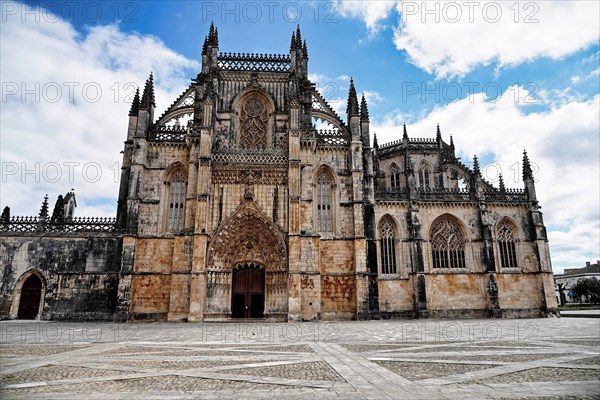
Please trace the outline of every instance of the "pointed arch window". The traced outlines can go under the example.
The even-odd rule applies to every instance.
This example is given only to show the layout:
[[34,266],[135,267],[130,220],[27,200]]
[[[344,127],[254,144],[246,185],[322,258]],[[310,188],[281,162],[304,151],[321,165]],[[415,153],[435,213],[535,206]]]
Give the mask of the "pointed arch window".
[[432,255],[433,263],[433,268],[465,268],[465,252],[464,254],[465,240],[460,228],[455,222],[447,218],[443,218],[434,223],[431,229]]
[[332,180],[329,174],[322,170],[318,175],[317,179],[316,192],[317,199],[316,200],[316,228],[318,232],[322,232],[324,233],[333,231],[332,195]]
[[424,163],[423,163],[419,171],[419,187],[422,189],[430,189],[430,174],[428,166]]
[[186,185],[183,173],[181,171],[177,171],[171,178],[169,187],[168,208],[168,215],[167,230],[170,232],[177,232],[183,229]]
[[499,250],[500,256],[501,268],[516,268],[517,266],[516,251],[514,229],[510,223],[503,221],[499,226],[497,231],[498,235],[498,240]]
[[400,170],[396,164],[393,164],[391,168],[390,169],[390,177],[389,175],[390,183],[390,189],[393,190],[398,190],[400,187]]
[[391,221],[385,220],[380,227],[380,240],[381,270],[383,274],[393,274],[397,273],[395,243],[395,226]]

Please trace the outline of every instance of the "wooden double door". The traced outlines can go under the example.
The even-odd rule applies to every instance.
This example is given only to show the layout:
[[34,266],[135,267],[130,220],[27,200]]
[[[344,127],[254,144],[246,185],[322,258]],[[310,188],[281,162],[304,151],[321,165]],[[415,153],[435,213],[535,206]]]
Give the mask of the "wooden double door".
[[232,318],[264,318],[265,282],[265,272],[262,266],[250,263],[236,266],[233,270],[232,283]]

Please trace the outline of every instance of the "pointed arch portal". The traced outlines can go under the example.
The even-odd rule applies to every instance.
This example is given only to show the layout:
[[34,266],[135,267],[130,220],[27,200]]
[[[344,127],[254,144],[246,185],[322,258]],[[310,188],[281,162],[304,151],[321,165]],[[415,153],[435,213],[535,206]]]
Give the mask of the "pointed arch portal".
[[207,260],[207,289],[205,303],[205,319],[252,318],[268,318],[283,319],[287,318],[287,272],[288,268],[286,243],[279,229],[256,205],[253,200],[246,200],[231,217],[224,221],[213,237],[208,249]]
[[24,282],[21,290],[17,318],[20,319],[36,319],[40,308],[40,304],[43,286],[41,279],[36,274],[31,274]]

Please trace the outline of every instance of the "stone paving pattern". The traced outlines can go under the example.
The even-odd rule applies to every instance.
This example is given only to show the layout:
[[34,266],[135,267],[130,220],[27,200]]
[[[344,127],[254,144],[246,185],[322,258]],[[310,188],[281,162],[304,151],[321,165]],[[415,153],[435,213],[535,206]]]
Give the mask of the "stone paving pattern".
[[290,323],[160,323],[138,324],[31,322],[0,321],[0,398],[5,399],[161,399],[230,398],[327,399],[340,397],[347,399],[600,399],[600,319],[591,318],[565,319],[550,318],[529,320],[445,320]]

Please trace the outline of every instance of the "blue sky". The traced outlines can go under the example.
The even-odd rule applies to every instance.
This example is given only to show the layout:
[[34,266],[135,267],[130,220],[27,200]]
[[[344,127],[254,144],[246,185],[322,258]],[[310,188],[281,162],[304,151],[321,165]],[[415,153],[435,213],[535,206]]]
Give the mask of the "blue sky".
[[[3,89],[1,130],[3,173],[1,206],[10,205],[14,214],[35,214],[44,192],[53,198],[74,186],[78,192],[79,215],[113,215],[118,187],[114,177],[127,122],[128,97],[136,84],[141,86],[151,69],[156,76],[158,116],[199,71],[201,46],[212,20],[219,29],[220,51],[275,53],[288,53],[291,33],[299,23],[309,51],[309,76],[342,116],[351,75],[359,91],[367,95],[372,127],[381,144],[401,137],[401,125],[406,121],[410,136],[433,137],[438,122],[446,141],[452,133],[459,153],[467,165],[477,153],[491,182],[501,170],[509,187],[520,187],[520,163],[524,147],[538,168],[538,193],[545,215],[555,270],[600,259],[599,195],[600,165],[599,123],[600,63],[599,3],[590,1],[560,2],[475,2],[472,10],[465,2],[337,1],[326,2],[238,2],[230,1],[52,2],[2,3],[2,74]],[[97,83],[103,94],[99,101],[90,101],[78,89],[91,82]],[[66,82],[80,82],[72,100],[66,94]],[[47,163],[58,163],[61,179],[48,179],[53,169]],[[23,88],[34,88],[39,84],[42,99],[24,93]],[[58,101],[50,98],[53,83],[63,90]],[[67,179],[66,163],[76,163],[74,179]],[[89,179],[96,167],[98,163],[102,178]]]

